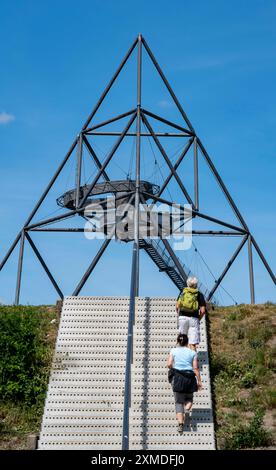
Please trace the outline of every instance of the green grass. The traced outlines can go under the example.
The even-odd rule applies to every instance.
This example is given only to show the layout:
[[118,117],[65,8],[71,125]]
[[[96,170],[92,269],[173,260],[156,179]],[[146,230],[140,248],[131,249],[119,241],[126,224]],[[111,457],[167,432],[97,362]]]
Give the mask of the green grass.
[[214,397],[216,421],[216,431],[218,447],[222,449],[235,449],[265,447],[275,444],[274,427],[268,428],[264,420],[266,416],[272,416],[276,405],[275,378],[275,362],[276,353],[273,338],[275,339],[275,320],[276,306],[270,302],[265,303],[267,304],[254,306],[248,305],[216,309],[210,316],[211,374]]
[[14,307],[8,306],[0,306],[0,448],[4,449],[15,448],[25,448],[28,434],[38,432],[42,416],[54,344],[57,328],[57,314],[54,308],[23,306]]
[[271,435],[268,431],[263,428],[263,412],[257,411],[248,424],[245,425],[239,422],[228,429],[228,434],[225,439],[224,444],[224,448],[227,450],[236,450],[252,448],[263,447],[268,446],[271,442]]
[[[209,316],[211,373],[216,422],[216,433],[218,448],[223,449],[261,448],[276,444],[271,423],[276,405],[276,395],[275,384],[276,368],[275,323],[276,305],[269,302],[258,306],[242,305],[234,307],[216,308]],[[0,449],[27,449],[27,435],[39,433],[58,324],[58,315],[54,307],[40,306],[42,307],[22,306],[16,307],[0,306]]]

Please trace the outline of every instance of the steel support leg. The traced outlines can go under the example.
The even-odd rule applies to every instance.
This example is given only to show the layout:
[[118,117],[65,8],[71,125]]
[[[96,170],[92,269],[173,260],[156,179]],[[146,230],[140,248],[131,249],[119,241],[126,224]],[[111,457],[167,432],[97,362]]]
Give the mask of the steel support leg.
[[127,347],[126,360],[125,382],[124,395],[123,425],[122,442],[122,450],[129,450],[129,411],[131,404],[131,368],[133,352],[133,327],[135,316],[135,305],[136,277],[137,267],[136,265],[138,257],[137,256],[137,247],[135,242],[133,243],[132,264],[130,294],[128,329]]
[[252,239],[250,234],[248,237],[248,254],[249,266],[249,270],[250,290],[250,294],[251,304],[255,304],[255,298],[254,279],[253,265],[252,248]]
[[27,232],[26,231],[25,235],[28,241],[36,256],[40,262],[45,271],[54,287],[61,299],[63,299],[64,298],[63,294],[55,280],[51,273],[42,257],[33,241]]
[[195,136],[194,141],[194,196],[195,206],[195,210],[199,210],[199,191],[198,172],[198,154],[197,143],[197,139]]
[[138,50],[137,73],[137,108],[136,131],[136,173],[135,196],[134,229],[134,238],[132,260],[132,268],[130,292],[129,321],[128,319],[128,338],[127,343],[126,366],[125,385],[124,396],[123,427],[122,440],[122,450],[129,450],[129,414],[131,403],[131,366],[133,358],[133,328],[135,316],[135,299],[139,294],[139,223],[140,219],[139,215],[140,209],[140,163],[141,141],[141,91],[142,43],[142,38],[140,34],[138,37]]
[[222,281],[225,276],[233,263],[237,257],[248,238],[247,234],[243,239],[231,258],[219,278],[216,280],[214,285],[208,296],[207,300],[209,301],[210,300]]
[[19,303],[20,295],[21,281],[22,273],[23,259],[24,251],[25,233],[22,229],[20,243],[19,258],[18,262],[17,279],[16,288],[15,301],[15,305],[18,305]]
[[21,236],[21,232],[20,232],[9,249],[7,253],[2,261],[0,265],[0,271],[2,270],[9,258],[16,246],[19,241]]
[[103,243],[100,249],[96,255],[79,283],[72,294],[72,296],[77,296],[90,276],[104,252],[111,240],[112,239],[106,239]]
[[252,243],[254,246],[257,252],[265,267],[271,278],[274,283],[275,285],[276,283],[276,279],[274,274],[268,263],[265,258],[256,241],[254,238],[254,237],[251,236]]
[[76,199],[75,206],[77,209],[79,205],[80,189],[81,183],[81,179],[82,163],[83,137],[82,133],[81,133],[78,140],[77,160],[76,171]]
[[135,210],[134,233],[134,251],[136,258],[135,290],[135,296],[139,296],[139,229],[140,215],[139,217],[140,209],[140,170],[141,148],[141,89],[142,67],[142,48],[141,35],[139,35],[138,40],[138,49],[137,72],[137,108],[136,131],[136,173],[135,196]]

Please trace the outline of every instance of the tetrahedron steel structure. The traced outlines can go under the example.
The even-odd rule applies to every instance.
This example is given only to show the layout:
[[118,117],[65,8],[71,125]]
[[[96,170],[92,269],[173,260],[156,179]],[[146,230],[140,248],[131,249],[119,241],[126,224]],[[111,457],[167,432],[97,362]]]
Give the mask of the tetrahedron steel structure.
[[[15,299],[15,304],[19,304],[24,247],[26,239],[62,300],[63,294],[61,290],[31,237],[31,232],[84,232],[86,228],[80,227],[69,228],[63,227],[49,228],[49,225],[78,215],[85,219],[85,209],[96,195],[114,194],[116,203],[126,199],[134,207],[133,234],[128,241],[133,242],[129,310],[124,399],[122,449],[129,449],[129,414],[131,399],[131,367],[133,348],[133,330],[135,306],[135,299],[139,294],[139,250],[144,249],[161,271],[165,271],[180,290],[185,284],[189,270],[180,261],[168,239],[160,237],[160,243],[140,238],[139,223],[140,225],[139,205],[146,203],[162,203],[171,207],[173,202],[161,196],[171,181],[174,181],[184,199],[191,207],[191,216],[195,219],[201,219],[219,225],[220,230],[192,230],[193,235],[228,236],[241,237],[240,243],[211,289],[205,293],[209,301],[212,299],[218,287],[246,243],[248,247],[249,273],[251,302],[255,303],[252,247],[254,247],[275,285],[275,276],[230,194],[172,89],[147,43],[141,34],[135,40],[80,131],[47,187],[5,256],[0,265],[1,271],[18,243],[20,245]],[[137,99],[132,109],[101,122],[96,122],[95,116],[131,56],[137,52]],[[182,124],[173,122],[144,107],[142,103],[142,52],[147,55],[160,77],[181,116]],[[200,191],[198,173],[199,154],[203,157],[235,215],[239,223],[233,224],[201,212],[199,206],[199,197]],[[64,212],[57,216],[34,222],[34,217],[73,153],[76,152],[76,176],[74,188],[60,196],[57,201],[58,205],[64,208]],[[144,137],[151,140],[169,169],[169,173],[159,187],[141,178],[141,142]],[[131,135],[135,140],[135,175],[134,179],[113,180],[108,173],[110,163],[122,144]],[[193,196],[188,192],[184,177],[179,175],[178,168],[191,148],[193,156]],[[118,138],[102,162],[89,138],[96,136],[112,136]],[[74,289],[73,295],[77,296],[93,271],[110,242],[110,238],[105,238],[99,251]],[[87,150],[97,169],[97,173],[89,183],[82,185],[82,161],[84,148]],[[161,140],[173,137],[185,140],[177,161],[173,164]],[[122,131],[107,131],[106,126],[117,123],[124,119],[128,119]],[[167,127],[166,131],[158,132],[153,129],[157,122]],[[181,210],[185,210],[184,206],[180,204]]]
[[[31,232],[47,231],[82,232],[85,228],[49,228],[49,225],[76,215],[83,216],[85,208],[94,195],[112,193],[118,201],[128,195],[128,200],[135,207],[132,266],[131,293],[133,298],[139,294],[139,250],[144,249],[158,266],[160,270],[164,270],[179,288],[186,284],[187,270],[180,262],[168,240],[162,238],[163,252],[157,244],[148,242],[139,238],[139,204],[146,202],[163,203],[172,206],[172,202],[161,196],[172,179],[179,188],[185,201],[191,205],[193,219],[199,218],[219,225],[221,230],[193,230],[193,235],[228,236],[237,236],[241,238],[241,242],[219,277],[216,280],[212,289],[206,292],[209,301],[213,298],[214,294],[246,242],[248,246],[249,272],[251,303],[255,302],[252,247],[254,247],[274,283],[275,276],[224,183],[171,87],[147,43],[140,34],[132,45],[98,101],[53,177],[2,261],[0,267],[1,271],[16,246],[20,244],[15,300],[15,304],[19,304],[24,245],[27,240],[60,297],[64,295],[31,237]],[[129,59],[134,53],[137,53],[137,100],[132,109],[101,122],[95,122],[95,116],[104,101],[108,99],[109,93]],[[182,124],[175,123],[142,106],[142,52],[147,54],[171,97],[181,116]],[[237,219],[238,224],[232,224],[201,212],[199,206],[199,195],[198,162],[200,152],[225,196]],[[75,187],[61,196],[57,202],[65,209],[63,214],[34,223],[33,219],[73,152],[76,152],[76,178]],[[169,169],[169,173],[160,187],[156,187],[141,179],[141,142],[143,138],[151,139]],[[132,180],[112,180],[108,172],[108,167],[123,141],[130,136],[135,137],[136,143],[135,176]],[[190,149],[193,151],[194,176],[193,181],[193,195],[190,194],[185,186],[185,178],[179,176],[178,168]],[[101,161],[88,138],[95,136],[109,136],[118,137],[105,159]],[[84,147],[88,151],[98,170],[96,175],[90,183],[82,186],[82,155]],[[184,140],[183,148],[176,162],[172,163],[161,141],[162,139],[176,137]],[[73,295],[78,295],[109,244],[110,239],[106,238],[99,251],[74,289]],[[106,131],[106,126],[128,118],[123,131]],[[168,132],[156,132],[153,125],[158,122],[167,127]],[[165,255],[172,260],[173,266],[164,259]]]

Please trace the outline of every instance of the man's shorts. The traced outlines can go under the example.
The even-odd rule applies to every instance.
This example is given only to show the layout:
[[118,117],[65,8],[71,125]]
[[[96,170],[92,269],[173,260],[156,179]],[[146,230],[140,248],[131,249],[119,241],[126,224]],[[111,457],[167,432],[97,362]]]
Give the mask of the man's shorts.
[[179,333],[187,335],[189,340],[189,344],[199,344],[200,342],[200,323],[198,318],[183,316],[179,316]]

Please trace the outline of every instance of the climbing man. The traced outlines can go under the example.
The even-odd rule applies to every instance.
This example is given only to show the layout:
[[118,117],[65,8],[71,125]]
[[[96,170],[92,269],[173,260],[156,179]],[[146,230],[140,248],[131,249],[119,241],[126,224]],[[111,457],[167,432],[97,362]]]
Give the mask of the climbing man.
[[198,281],[196,277],[189,277],[187,280],[187,287],[184,288],[182,293],[178,297],[176,305],[176,309],[178,316],[179,333],[187,335],[189,339],[189,347],[196,351],[200,341],[200,321],[206,313],[206,303],[203,294],[197,289]]

